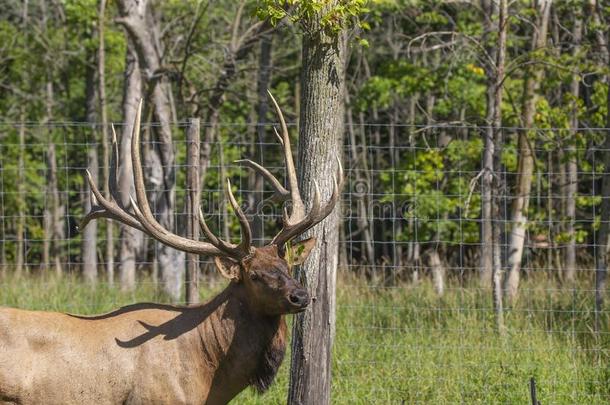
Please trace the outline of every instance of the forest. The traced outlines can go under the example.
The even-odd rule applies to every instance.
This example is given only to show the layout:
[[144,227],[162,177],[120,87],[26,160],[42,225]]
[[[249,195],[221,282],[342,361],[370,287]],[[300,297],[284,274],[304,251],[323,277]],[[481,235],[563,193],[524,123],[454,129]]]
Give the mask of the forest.
[[[568,343],[594,352],[582,362],[594,376],[579,372],[556,378],[557,384],[582,377],[582,387],[556,393],[556,403],[607,400],[607,364],[592,372],[590,362],[608,360],[608,314],[604,306],[610,239],[610,36],[610,6],[599,0],[483,0],[477,1],[339,0],[329,9],[325,0],[160,1],[102,0],[26,1],[0,0],[0,269],[3,278],[26,290],[21,276],[51,275],[98,286],[97,294],[118,290],[136,295],[151,282],[166,300],[183,301],[184,256],[147,238],[134,229],[104,220],[78,230],[78,223],[93,203],[83,172],[87,168],[100,186],[109,178],[111,123],[117,132],[121,165],[118,186],[124,199],[131,193],[130,137],[138,101],[144,99],[143,148],[147,190],[160,224],[179,233],[185,228],[186,132],[196,117],[201,123],[200,169],[203,187],[202,205],[212,227],[227,239],[239,234],[239,225],[223,198],[224,181],[229,178],[245,211],[252,215],[253,240],[261,242],[275,231],[282,210],[265,202],[274,193],[254,172],[234,161],[244,158],[262,162],[281,178],[283,162],[273,130],[277,120],[266,90],[278,100],[297,146],[303,96],[303,37],[312,34],[311,17],[317,15],[323,34],[339,37],[343,90],[342,158],[346,173],[339,228],[339,313],[348,317],[338,321],[339,371],[347,349],[340,342],[355,325],[380,322],[384,331],[406,327],[397,312],[415,305],[406,318],[440,332],[456,319],[430,308],[448,308],[452,311],[484,305],[483,314],[474,315],[471,326],[476,329],[491,316],[491,329],[502,331],[571,327],[574,341]],[[497,391],[482,389],[480,395],[465,396],[470,382],[462,381],[461,390],[419,397],[400,384],[384,399],[430,402],[497,398]],[[359,319],[348,318],[350,285],[365,300],[394,309],[385,316],[356,305]],[[529,325],[527,313],[538,303],[548,314]],[[200,277],[214,285],[214,276],[202,258]],[[21,299],[6,292],[4,304],[18,305]],[[339,381],[333,390],[350,393],[350,385]],[[563,325],[555,316],[563,310],[570,312]],[[544,335],[535,335],[530,343],[544,345]],[[570,365],[570,351],[562,346],[564,361]],[[587,329],[587,339],[578,337],[580,329]],[[36,299],[22,304],[39,308]]]

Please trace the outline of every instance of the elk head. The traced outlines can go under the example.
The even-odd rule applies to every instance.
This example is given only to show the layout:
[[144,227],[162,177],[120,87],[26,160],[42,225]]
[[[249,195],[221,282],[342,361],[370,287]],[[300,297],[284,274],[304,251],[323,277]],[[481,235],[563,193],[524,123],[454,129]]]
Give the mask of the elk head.
[[290,242],[327,217],[336,205],[344,182],[342,166],[337,157],[338,171],[331,197],[326,204],[321,204],[319,186],[314,183],[314,193],[308,213],[299,192],[297,178],[288,131],[282,112],[273,96],[269,93],[280,121],[281,136],[274,127],[275,133],[283,149],[288,187],[284,187],[266,168],[250,160],[237,161],[253,170],[273,185],[274,193],[270,200],[277,203],[291,202],[290,214],[284,206],[282,230],[264,247],[252,246],[252,235],[248,219],[234,197],[229,179],[226,188],[227,197],[240,223],[241,243],[235,244],[224,240],[211,233],[200,210],[199,223],[206,241],[188,239],[163,228],[154,217],[147,199],[140,152],[140,129],[142,102],[140,103],[133,128],[131,154],[136,198],[131,197],[129,206],[123,206],[117,192],[118,150],[115,130],[113,126],[112,152],[109,183],[110,199],[102,195],[87,170],[87,178],[94,197],[91,210],[80,223],[81,229],[94,219],[101,218],[113,219],[140,230],[162,243],[184,252],[214,257],[217,270],[233,283],[242,284],[246,299],[252,309],[263,315],[277,315],[300,312],[306,308],[310,300],[308,293],[290,274],[290,268],[303,262],[315,245],[315,239],[311,238],[295,243]]

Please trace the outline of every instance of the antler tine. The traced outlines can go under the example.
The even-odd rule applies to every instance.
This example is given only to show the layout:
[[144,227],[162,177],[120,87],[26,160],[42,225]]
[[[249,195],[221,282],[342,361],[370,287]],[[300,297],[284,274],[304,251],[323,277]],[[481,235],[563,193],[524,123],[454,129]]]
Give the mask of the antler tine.
[[270,171],[257,163],[248,159],[236,160],[235,163],[242,164],[252,169],[259,174],[268,181],[270,182],[275,191],[272,197],[269,198],[268,201],[279,202],[283,202],[289,199],[291,193],[285,188],[282,185],[273,174],[270,173]]
[[111,124],[112,139],[111,142],[112,150],[108,183],[109,183],[109,190],[111,195],[113,199],[119,207],[123,208],[121,203],[121,199],[117,190],[118,168],[119,153],[118,148],[117,137],[115,129],[114,124]]
[[314,179],[314,193],[312,205],[309,213],[299,222],[291,224],[288,219],[288,215],[285,208],[284,211],[284,225],[282,229],[274,238],[270,243],[278,246],[282,246],[287,242],[300,234],[304,232],[316,223],[315,220],[318,216],[320,211],[320,191],[317,183]]
[[293,224],[286,224],[286,220],[284,220],[284,227],[275,237],[271,243],[281,246],[300,234],[306,231],[326,218],[331,213],[339,199],[340,193],[344,184],[344,175],[342,165],[338,156],[336,156],[337,164],[337,176],[333,178],[333,191],[329,200],[322,208],[320,205],[320,191],[317,183],[314,179],[314,194],[311,210],[303,220]]
[[90,211],[81,221],[79,225],[79,229],[83,229],[92,220],[104,217],[117,220],[137,229],[145,231],[135,218],[118,206],[115,201],[107,200],[98,189],[93,180],[90,171],[86,170],[86,177],[91,189],[91,191],[95,200]]
[[235,245],[225,241],[213,234],[207,225],[202,211],[199,209],[199,223],[201,229],[208,241],[220,250],[225,252],[229,255],[243,257],[250,254],[252,238],[252,234],[250,226],[246,216],[239,206],[231,190],[231,184],[229,179],[227,179],[227,195],[230,203],[238,218],[240,223],[241,235],[242,239],[239,245]]
[[238,218],[240,224],[241,234],[242,239],[238,247],[241,250],[248,254],[250,253],[250,249],[252,241],[252,234],[248,219],[239,205],[236,200],[232,192],[230,179],[227,178],[227,193],[229,201],[232,207]]
[[118,151],[115,131],[113,131],[113,153],[111,166],[110,180],[113,186],[111,194],[113,200],[108,200],[102,195],[92,179],[90,173],[87,172],[87,179],[91,187],[92,192],[96,200],[96,204],[81,222],[81,228],[93,219],[105,217],[118,220],[145,233],[159,241],[178,250],[201,255],[220,256],[226,256],[240,261],[247,253],[235,250],[223,250],[211,243],[188,239],[175,234],[164,228],[157,222],[152,213],[146,195],[140,152],[139,138],[140,132],[142,101],[140,101],[134,122],[132,137],[132,155],[133,171],[137,202],[130,195],[130,203],[134,212],[133,215],[117,204],[118,196],[116,186]]
[[[242,258],[246,255],[244,252],[233,249],[221,249],[221,244],[216,245],[214,242],[202,242],[188,239],[175,234],[166,229],[154,219],[146,194],[142,165],[141,164],[140,141],[139,142],[142,104],[141,100],[138,107],[134,124],[132,139],[132,161],[134,180],[137,204],[131,197],[131,203],[137,218],[149,235],[163,243],[173,247],[179,250],[197,254],[219,256],[228,256],[238,260]],[[220,239],[216,238],[213,241],[215,242]]]
[[203,210],[202,212],[200,207],[199,210],[199,226],[201,230],[207,239],[212,244],[217,246],[219,245],[221,241],[212,232],[205,221],[205,217],[203,215]]
[[289,222],[293,224],[302,220],[305,216],[305,209],[299,191],[296,171],[293,159],[289,135],[285,120],[282,112],[273,95],[268,90],[268,93],[271,99],[279,119],[282,131],[281,136],[281,142],[283,146],[286,167],[286,171],[292,203],[292,210]]
[[279,202],[286,202],[289,196],[292,202],[291,213],[284,206],[283,213],[283,228],[273,239],[271,243],[280,246],[319,223],[331,213],[339,198],[344,182],[343,168],[337,155],[337,177],[333,179],[333,190],[330,200],[321,208],[320,203],[320,191],[316,182],[315,186],[312,207],[307,215],[298,187],[298,183],[287,126],[281,109],[272,94],[268,92],[279,119],[281,128],[281,135],[274,126],[273,130],[283,148],[289,191],[264,167],[250,160],[240,160],[236,163],[241,163],[254,170],[270,182],[275,191],[274,195],[267,200]]
[[117,186],[118,169],[117,165],[118,159],[118,149],[116,139],[116,133],[113,125],[112,128],[112,152],[108,182],[111,200],[104,197],[95,184],[89,171],[85,170],[87,181],[90,186],[92,197],[92,206],[90,211],[81,221],[78,228],[82,229],[92,220],[104,217],[117,220],[121,222],[125,223],[142,231],[143,229],[139,224],[136,219],[124,210],[120,202],[117,191],[116,184]]

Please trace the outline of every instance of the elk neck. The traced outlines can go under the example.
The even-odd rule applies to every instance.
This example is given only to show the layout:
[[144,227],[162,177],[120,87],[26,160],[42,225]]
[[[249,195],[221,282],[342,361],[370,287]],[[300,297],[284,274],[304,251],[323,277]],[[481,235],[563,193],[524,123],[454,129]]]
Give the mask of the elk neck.
[[286,324],[283,315],[267,316],[258,313],[248,301],[244,287],[240,283],[231,282],[225,290],[204,306],[215,308],[198,327],[201,338],[204,361],[215,370],[214,385],[226,387],[227,383],[231,386],[242,389],[249,385],[253,386],[258,392],[265,392],[273,381],[284,357],[286,346]]

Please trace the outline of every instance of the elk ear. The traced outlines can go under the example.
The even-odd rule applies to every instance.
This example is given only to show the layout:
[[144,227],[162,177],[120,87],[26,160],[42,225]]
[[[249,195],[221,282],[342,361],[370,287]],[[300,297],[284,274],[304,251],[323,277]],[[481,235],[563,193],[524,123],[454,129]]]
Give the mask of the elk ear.
[[315,236],[307,239],[297,242],[288,247],[286,253],[286,257],[288,262],[291,266],[298,265],[302,264],[307,258],[314,247],[316,242]]
[[229,258],[223,257],[215,257],[214,260],[215,266],[222,276],[232,281],[240,281],[240,267],[239,263]]

